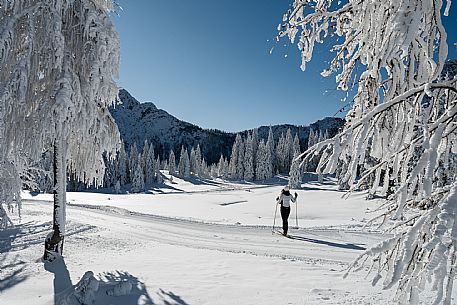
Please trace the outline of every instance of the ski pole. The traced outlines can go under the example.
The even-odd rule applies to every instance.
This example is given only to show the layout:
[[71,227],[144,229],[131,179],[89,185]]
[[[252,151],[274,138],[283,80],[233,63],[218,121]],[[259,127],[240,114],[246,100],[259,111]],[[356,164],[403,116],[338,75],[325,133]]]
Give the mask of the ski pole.
[[275,209],[274,218],[272,230],[272,235],[274,232],[275,223],[277,212],[277,208],[278,204],[279,203],[275,202]]
[[295,214],[296,218],[296,226],[298,230],[298,199],[296,196],[296,203],[295,201],[296,211],[296,216]]

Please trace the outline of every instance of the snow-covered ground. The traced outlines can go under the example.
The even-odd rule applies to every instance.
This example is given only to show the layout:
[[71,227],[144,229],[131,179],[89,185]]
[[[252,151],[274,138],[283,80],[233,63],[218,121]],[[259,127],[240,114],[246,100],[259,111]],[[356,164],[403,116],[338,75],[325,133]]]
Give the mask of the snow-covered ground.
[[[104,305],[157,304],[181,305],[186,304],[263,304],[392,304],[393,291],[385,291],[379,286],[372,287],[364,271],[350,274],[346,279],[342,278],[346,266],[366,248],[385,238],[378,232],[361,230],[367,219],[374,215],[366,213],[375,209],[380,203],[374,200],[365,202],[363,194],[356,194],[345,200],[341,199],[342,194],[331,181],[321,185],[311,182],[307,183],[298,191],[298,228],[290,228],[291,240],[271,233],[275,208],[275,199],[281,188],[281,181],[265,185],[229,183],[217,180],[187,182],[176,178],[159,189],[153,189],[145,194],[118,195],[98,193],[67,193],[67,230],[63,260],[45,266],[41,260],[44,238],[51,229],[52,213],[51,195],[33,196],[25,192],[21,221],[16,227],[0,233],[0,304],[58,304],[62,296],[68,294],[68,287],[77,283],[86,271],[91,270],[102,282],[99,298],[96,304]],[[120,281],[127,281],[133,284],[132,292],[126,296],[112,297],[103,292]],[[289,221],[291,226],[296,226],[295,205]],[[278,211],[276,227],[281,223]],[[425,298],[424,304],[431,304],[430,299]]]

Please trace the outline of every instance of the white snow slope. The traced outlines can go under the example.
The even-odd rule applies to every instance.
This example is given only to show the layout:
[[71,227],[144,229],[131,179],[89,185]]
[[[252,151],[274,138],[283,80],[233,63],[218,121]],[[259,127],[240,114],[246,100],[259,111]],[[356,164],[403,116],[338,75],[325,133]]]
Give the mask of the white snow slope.
[[[64,260],[52,268],[41,261],[44,238],[51,230],[52,204],[50,195],[31,196],[26,192],[20,223],[12,229],[0,233],[0,305],[25,304],[63,304],[63,298],[88,270],[92,271],[101,282],[96,304],[105,305],[147,304],[152,305],[221,304],[393,304],[393,291],[385,291],[379,286],[372,287],[363,270],[343,280],[342,275],[347,265],[366,248],[384,238],[380,233],[360,230],[365,221],[373,215],[365,213],[378,207],[379,201],[363,201],[363,194],[357,194],[344,201],[333,183],[322,184],[307,183],[299,190],[298,215],[299,228],[290,228],[291,239],[271,233],[276,197],[281,188],[281,181],[269,185],[228,183],[223,181],[185,181],[175,178],[172,182],[144,194],[117,195],[96,193],[69,193],[66,198],[70,203],[67,208],[68,227],[64,250]],[[105,292],[118,282],[130,282],[133,286],[131,293],[123,296],[108,296]],[[293,205],[289,226],[296,226],[295,207]],[[425,292],[424,304],[432,303]],[[276,228],[280,226],[279,210],[276,219]]]

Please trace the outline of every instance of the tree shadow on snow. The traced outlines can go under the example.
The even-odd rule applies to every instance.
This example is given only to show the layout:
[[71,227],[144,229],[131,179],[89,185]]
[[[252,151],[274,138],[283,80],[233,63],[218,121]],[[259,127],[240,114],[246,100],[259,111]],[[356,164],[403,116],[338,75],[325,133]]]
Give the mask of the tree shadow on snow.
[[[52,231],[52,221],[40,223],[30,222],[17,225],[0,231],[0,253],[20,251],[25,249],[33,245],[40,244],[44,245],[44,241],[48,233]],[[93,229],[96,226],[86,225],[82,225],[67,229],[66,237],[67,237]]]
[[[0,231],[0,293],[17,285],[26,280],[28,276],[25,269],[31,263],[22,260],[19,255],[15,255],[13,254],[37,244],[43,245],[44,250],[44,241],[46,236],[51,230],[52,223],[50,222],[37,223],[33,222],[28,222],[22,224],[16,225]],[[67,236],[75,234],[91,229],[91,226],[80,226],[68,231]]]
[[26,280],[28,276],[26,275],[24,271],[26,263],[20,259],[17,255],[13,256],[8,253],[0,253],[0,294],[5,291],[15,286]]
[[[185,191],[181,189],[171,186],[167,184],[162,184],[159,186],[147,188],[149,189],[144,193],[157,194],[169,194],[184,193]],[[165,192],[164,189],[168,189],[173,191],[175,192]]]
[[[189,305],[180,296],[169,291],[167,292],[161,289],[156,293],[157,299],[155,300],[150,296],[146,288],[145,284],[136,277],[127,272],[121,271],[117,271],[113,272],[107,272],[99,275],[100,283],[96,304],[129,305],[134,305],[138,304],[147,305],[156,305],[160,304],[171,305]],[[116,296],[109,295],[113,288],[123,282],[127,282],[131,284],[131,290],[128,294]]]
[[357,245],[352,243],[338,243],[322,240],[317,239],[313,239],[301,236],[295,235],[290,235],[288,236],[292,239],[301,241],[306,242],[318,244],[325,245],[332,247],[355,250],[360,250],[358,251],[366,250],[366,248]]
[[22,250],[30,246],[38,243],[36,236],[44,236],[40,239],[40,243],[44,242],[44,237],[48,230],[48,223],[36,224],[28,222],[19,225],[15,225],[6,229],[0,230],[0,293],[21,283],[26,280],[28,276],[25,272],[26,262],[22,260],[19,255],[14,255],[11,253]]
[[70,274],[66,265],[63,257],[58,256],[51,262],[44,261],[44,266],[45,270],[54,274],[53,284],[54,290],[54,305],[59,305],[66,296],[70,294],[74,291],[74,287],[71,280]]
[[28,246],[43,242],[44,242],[44,237],[38,241],[39,236],[46,235],[49,231],[49,227],[51,226],[51,222],[46,222],[38,224],[31,222],[13,226],[6,229],[0,231],[0,253],[12,251],[17,251],[22,250],[28,247]]

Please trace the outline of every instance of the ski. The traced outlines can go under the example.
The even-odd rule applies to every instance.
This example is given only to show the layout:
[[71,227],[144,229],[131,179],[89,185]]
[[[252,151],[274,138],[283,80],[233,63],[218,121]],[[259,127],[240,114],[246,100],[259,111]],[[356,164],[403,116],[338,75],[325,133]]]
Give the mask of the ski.
[[283,233],[277,230],[272,230],[272,234],[276,234],[287,238],[292,238],[288,235],[283,235]]

